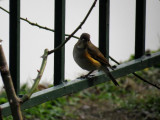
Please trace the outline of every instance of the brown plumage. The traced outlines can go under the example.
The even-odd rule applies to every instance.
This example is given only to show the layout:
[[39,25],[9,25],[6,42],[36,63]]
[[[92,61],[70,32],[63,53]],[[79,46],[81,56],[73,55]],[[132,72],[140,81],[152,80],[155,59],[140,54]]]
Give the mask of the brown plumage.
[[73,51],[73,56],[76,63],[83,69],[90,71],[97,70],[101,70],[105,72],[111,79],[116,86],[118,86],[119,85],[115,79],[114,78],[109,71],[110,70],[106,67],[110,67],[112,70],[112,68],[108,61],[96,46],[91,43],[90,39],[90,35],[87,33],[83,33],[78,41],[75,45]]

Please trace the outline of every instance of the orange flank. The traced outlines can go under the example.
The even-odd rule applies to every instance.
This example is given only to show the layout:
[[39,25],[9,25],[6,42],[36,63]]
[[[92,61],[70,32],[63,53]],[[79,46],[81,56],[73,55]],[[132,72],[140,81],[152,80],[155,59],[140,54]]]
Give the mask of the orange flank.
[[101,67],[101,63],[93,58],[92,56],[91,58],[91,56],[86,50],[85,55],[91,63],[93,65],[97,68],[100,68]]

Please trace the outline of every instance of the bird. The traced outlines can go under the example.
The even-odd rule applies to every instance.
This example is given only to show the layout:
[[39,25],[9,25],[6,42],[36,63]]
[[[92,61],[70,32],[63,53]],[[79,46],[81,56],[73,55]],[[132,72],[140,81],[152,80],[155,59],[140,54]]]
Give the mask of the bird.
[[106,58],[104,56],[97,47],[93,44],[92,43],[90,39],[90,35],[87,33],[82,33],[78,41],[74,46],[73,51],[73,57],[75,61],[81,68],[85,70],[90,71],[86,76],[86,77],[90,75],[94,70],[99,70],[105,72],[108,76],[113,82],[116,86],[119,86],[118,82],[117,82],[111,74],[108,68],[108,67],[112,69],[113,71],[113,69]]

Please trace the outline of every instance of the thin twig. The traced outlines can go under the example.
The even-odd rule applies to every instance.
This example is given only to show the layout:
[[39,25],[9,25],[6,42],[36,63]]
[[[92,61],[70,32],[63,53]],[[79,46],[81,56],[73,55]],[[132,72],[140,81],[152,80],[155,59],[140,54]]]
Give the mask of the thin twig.
[[[20,17],[21,20],[26,22],[33,26],[35,26],[39,28],[53,32],[55,32],[55,30],[44,26],[37,24],[39,23],[34,23],[30,21],[26,18],[24,18]],[[0,10],[1,9],[7,13],[10,14],[10,12],[5,9],[4,8],[0,6]],[[78,39],[80,38],[76,36],[72,36],[73,38]],[[71,35],[67,34],[65,34],[66,37],[67,35],[67,37]]]
[[33,26],[36,26],[42,29],[48,30],[49,31],[54,32],[56,31],[52,29],[47,27],[42,26],[37,23],[34,23],[30,21],[26,18],[21,18],[20,16],[20,19],[28,23]]
[[95,7],[97,0],[95,0],[92,5],[87,14],[83,20],[77,28],[68,36],[64,42],[54,49],[48,52],[48,56],[49,55],[56,51],[65,45],[65,43],[69,41],[72,36],[80,29],[82,28],[82,26],[85,22],[93,9]]
[[36,78],[32,87],[28,93],[24,95],[21,99],[21,103],[23,103],[29,99],[30,97],[35,91],[39,83],[39,81],[40,81],[46,66],[47,62],[48,53],[48,49],[46,49],[45,48],[44,53],[42,57],[43,59],[40,70],[38,70],[38,74]]
[[0,5],[0,9],[1,9],[9,14],[9,11],[8,11],[2,7]]
[[[132,74],[144,82],[145,82],[157,88],[158,89],[160,89],[160,87],[155,84],[152,83],[143,78],[134,72]],[[119,65],[120,65],[120,63],[110,56],[109,57],[110,59]]]

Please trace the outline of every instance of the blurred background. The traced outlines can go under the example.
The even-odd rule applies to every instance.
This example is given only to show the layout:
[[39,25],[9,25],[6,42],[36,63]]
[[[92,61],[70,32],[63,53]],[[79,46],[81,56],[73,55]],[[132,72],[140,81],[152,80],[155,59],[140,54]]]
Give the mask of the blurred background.
[[[114,58],[119,61],[124,61],[128,59],[132,53],[134,55],[135,27],[135,0],[111,0],[110,3],[110,55]],[[54,43],[54,33],[32,26],[25,22],[21,20],[21,36],[20,34],[21,46],[21,76],[20,74],[21,85],[25,83],[32,84],[34,79],[37,75],[37,71],[40,67],[42,59],[40,57],[43,53],[44,49],[47,48],[50,50],[53,49]],[[48,27],[54,29],[54,0],[21,0],[21,17],[26,18],[32,22],[37,23],[40,25]],[[160,0],[147,0],[146,26],[146,50],[157,50],[160,46]],[[65,31],[69,34],[73,32],[74,30],[81,22],[91,6],[94,0],[66,0],[66,25]],[[87,71],[83,70],[74,62],[72,54],[73,45],[78,41],[73,38],[65,45],[65,78],[72,80],[81,75],[87,73]],[[91,13],[85,24],[83,26],[75,35],[79,37],[83,32],[88,32],[91,36],[91,40],[97,47],[98,45],[98,1],[96,6]],[[8,60],[9,56],[9,16],[7,13],[0,9],[0,37],[3,41],[3,46],[7,60]],[[53,66],[53,59],[54,55],[53,54],[49,56],[47,65],[43,76],[41,82],[49,83],[53,83],[53,73],[54,75]],[[0,0],[0,6],[9,11],[9,0]],[[1,78],[0,79],[0,87],[3,86]]]

